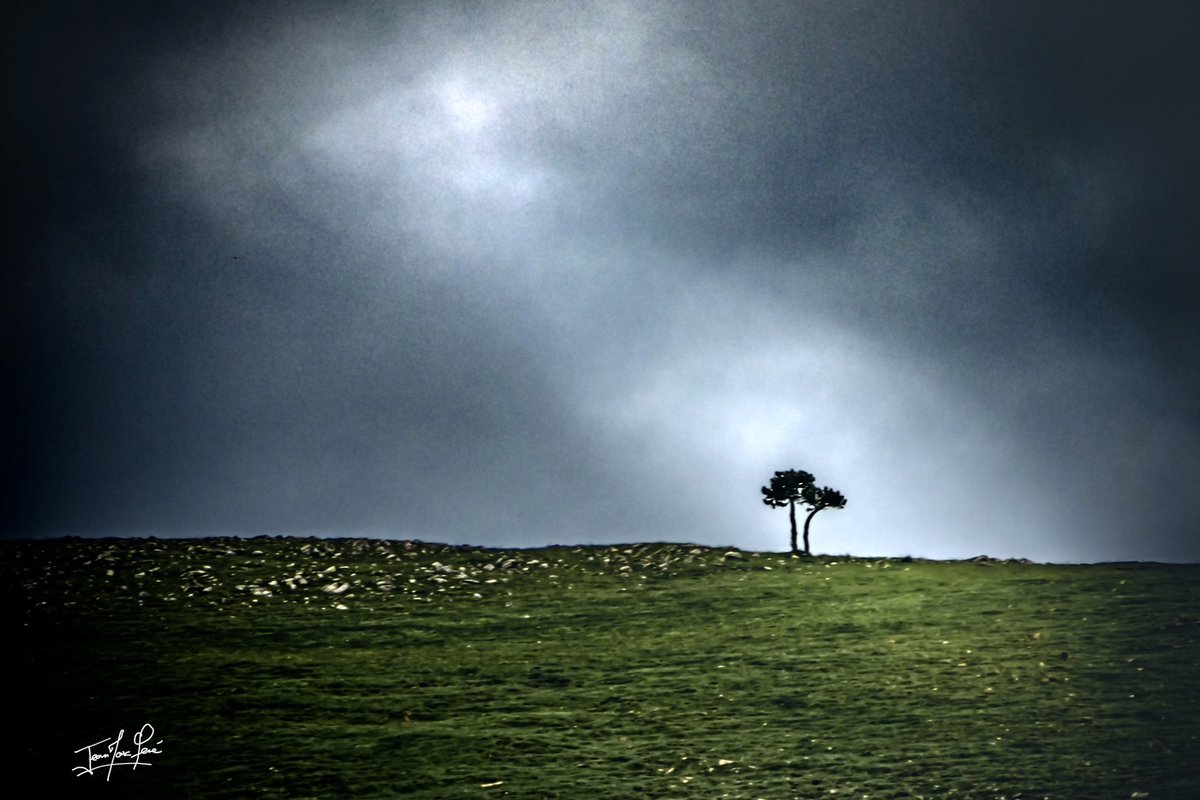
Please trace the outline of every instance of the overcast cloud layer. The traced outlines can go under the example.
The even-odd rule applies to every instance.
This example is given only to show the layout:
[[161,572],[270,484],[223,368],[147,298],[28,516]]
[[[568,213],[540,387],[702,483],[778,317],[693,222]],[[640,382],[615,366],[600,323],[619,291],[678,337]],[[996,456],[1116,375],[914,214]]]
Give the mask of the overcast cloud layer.
[[63,7],[25,13],[9,35],[10,131],[22,213],[5,307],[5,367],[14,404],[7,534],[305,534],[394,536],[489,545],[668,540],[786,549],[787,517],[760,504],[758,490],[776,469],[805,468],[850,499],[813,521],[816,551],[962,558],[980,553],[1059,561],[1200,560],[1200,324],[1197,320],[1197,60],[1188,5],[1002,3],[295,4]]

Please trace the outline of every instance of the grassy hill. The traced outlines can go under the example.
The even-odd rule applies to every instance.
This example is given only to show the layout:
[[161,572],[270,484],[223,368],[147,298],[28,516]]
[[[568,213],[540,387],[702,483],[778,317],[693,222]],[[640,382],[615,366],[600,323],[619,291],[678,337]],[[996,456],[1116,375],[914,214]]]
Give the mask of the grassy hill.
[[[789,556],[669,544],[496,550],[394,541],[263,538],[194,540],[114,539],[0,543],[5,637],[14,647],[17,678],[8,682],[13,717],[6,725],[10,772],[51,790],[95,797],[522,798],[1194,798],[1200,788],[1200,566],[1148,564],[1053,565]],[[160,753],[146,758],[152,765],[76,777],[77,750],[126,729],[123,747],[144,723],[152,724]]]

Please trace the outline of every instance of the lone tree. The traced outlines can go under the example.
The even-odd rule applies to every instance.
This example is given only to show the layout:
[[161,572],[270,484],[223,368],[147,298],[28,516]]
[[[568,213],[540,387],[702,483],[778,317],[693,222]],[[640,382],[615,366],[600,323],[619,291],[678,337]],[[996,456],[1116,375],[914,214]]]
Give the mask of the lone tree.
[[[762,487],[763,503],[775,508],[788,507],[791,529],[790,545],[792,553],[810,555],[809,536],[809,529],[812,518],[816,513],[825,508],[844,508],[847,501],[841,493],[829,487],[816,487],[813,474],[801,470],[775,471],[768,487]],[[804,550],[799,550],[797,543],[797,528],[795,510],[797,502],[809,509],[804,525]]]

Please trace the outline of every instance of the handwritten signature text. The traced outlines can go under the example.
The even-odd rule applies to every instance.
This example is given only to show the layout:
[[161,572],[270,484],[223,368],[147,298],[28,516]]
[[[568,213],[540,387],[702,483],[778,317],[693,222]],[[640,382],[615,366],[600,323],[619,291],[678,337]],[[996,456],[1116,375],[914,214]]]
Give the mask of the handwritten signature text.
[[155,728],[147,722],[132,737],[132,750],[127,746],[122,749],[122,741],[126,733],[123,728],[115,737],[109,737],[75,750],[75,754],[83,754],[84,762],[82,766],[76,766],[71,769],[78,776],[91,775],[97,772],[104,772],[106,781],[110,779],[112,771],[115,767],[130,767],[149,766],[153,765],[144,758],[162,753],[157,746],[162,744],[162,740],[154,741]]

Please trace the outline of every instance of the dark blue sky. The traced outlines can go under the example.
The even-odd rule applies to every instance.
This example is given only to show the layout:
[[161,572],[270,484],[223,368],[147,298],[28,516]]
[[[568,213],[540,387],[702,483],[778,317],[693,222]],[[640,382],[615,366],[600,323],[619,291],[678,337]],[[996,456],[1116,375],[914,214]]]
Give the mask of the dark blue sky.
[[786,515],[761,506],[758,489],[776,469],[802,468],[848,495],[848,508],[815,519],[815,551],[956,557],[986,554],[1063,561],[1200,559],[1200,357],[1196,52],[1190,3],[607,3],[27,4],[7,33],[8,153],[18,204],[14,266],[4,279],[4,366],[10,399],[6,535],[276,533],[391,536],[496,545],[662,540],[786,549]]

